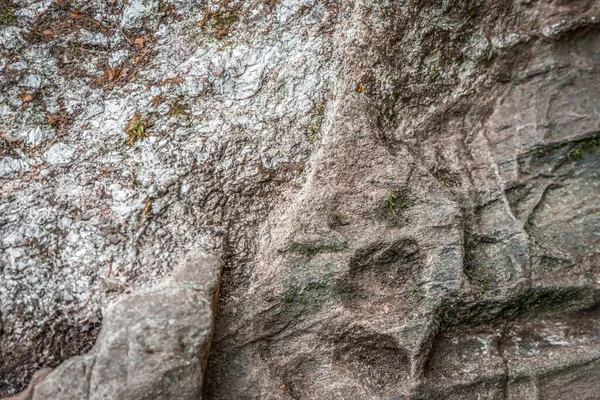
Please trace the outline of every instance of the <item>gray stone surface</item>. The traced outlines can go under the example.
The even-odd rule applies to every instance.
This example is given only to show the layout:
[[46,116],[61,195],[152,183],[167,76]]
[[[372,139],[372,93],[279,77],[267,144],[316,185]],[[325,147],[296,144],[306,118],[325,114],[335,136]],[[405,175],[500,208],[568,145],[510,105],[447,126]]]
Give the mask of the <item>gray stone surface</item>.
[[[0,28],[0,246],[0,323],[0,395],[23,389],[34,371],[86,352],[97,337],[103,306],[163,280],[189,251],[219,253],[225,262],[215,334],[203,389],[205,399],[302,399],[503,398],[518,399],[595,398],[599,385],[600,226],[599,131],[600,4],[596,1],[315,1],[63,1],[0,1],[14,8],[14,21]],[[61,368],[88,368],[89,355],[69,360]],[[90,379],[79,388],[88,393]]]
[[[331,71],[325,66],[331,44],[317,33],[327,17],[320,6],[293,23],[305,28],[291,31],[261,4],[257,21],[248,20],[243,39],[236,43],[233,34],[219,37],[199,25],[207,11],[206,5],[193,2],[170,2],[146,19],[148,28],[121,27],[124,9],[121,2],[22,2],[14,3],[15,26],[26,40],[14,48],[2,48],[0,80],[0,178],[0,232],[1,242],[0,317],[4,328],[0,338],[0,394],[7,394],[25,386],[32,372],[85,351],[93,344],[101,322],[101,307],[127,292],[160,281],[188,251],[228,247],[236,255],[236,278],[249,280],[256,229],[285,185],[300,185],[308,171],[302,169],[311,150],[317,146],[315,129],[307,127],[318,124]],[[125,129],[137,112],[148,122],[147,136],[130,145]],[[82,43],[91,33],[105,35],[109,47]],[[32,74],[42,77],[40,89],[20,86],[21,81]],[[128,15],[139,2],[127,2]],[[6,40],[16,36],[11,27]]]
[[31,400],[62,399],[192,399],[201,397],[202,380],[208,356],[213,328],[213,319],[222,262],[213,256],[194,255],[189,257],[166,281],[152,288],[138,291],[119,300],[105,310],[102,329],[95,345],[87,354],[68,359],[32,388]]

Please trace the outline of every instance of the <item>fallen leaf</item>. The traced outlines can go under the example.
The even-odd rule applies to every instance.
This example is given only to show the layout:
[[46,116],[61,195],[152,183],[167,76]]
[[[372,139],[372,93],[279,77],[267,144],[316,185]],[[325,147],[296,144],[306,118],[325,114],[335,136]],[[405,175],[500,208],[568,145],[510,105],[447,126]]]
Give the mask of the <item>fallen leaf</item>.
[[361,85],[360,84],[357,88],[357,92],[359,93],[363,93],[365,90],[363,86]]
[[109,82],[118,81],[121,75],[121,70],[117,68],[113,69],[107,69],[104,71],[108,78]]
[[138,47],[143,47],[145,42],[145,37],[139,37],[134,40],[135,45],[140,46]]
[[286,385],[284,384],[280,386],[280,389],[283,390],[286,388]]
[[25,102],[29,102],[33,100],[33,96],[29,94],[24,94],[22,97],[22,101]]
[[145,204],[145,206],[142,212],[142,216],[145,218],[147,218],[152,210],[152,202],[150,199],[146,199]]
[[47,120],[50,126],[55,127],[59,125],[60,121],[60,116],[50,115],[47,117]]
[[156,107],[161,104],[164,100],[162,96],[160,95],[158,95],[153,97],[152,102],[153,106]]
[[47,29],[41,32],[45,35],[52,35],[52,31],[49,29]]

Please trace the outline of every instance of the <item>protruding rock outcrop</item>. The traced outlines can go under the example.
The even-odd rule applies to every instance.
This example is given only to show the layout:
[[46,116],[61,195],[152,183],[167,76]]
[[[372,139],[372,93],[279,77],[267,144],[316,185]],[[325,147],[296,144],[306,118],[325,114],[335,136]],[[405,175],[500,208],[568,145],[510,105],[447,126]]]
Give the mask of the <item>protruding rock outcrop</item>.
[[89,353],[66,360],[40,382],[35,382],[25,395],[25,399],[39,400],[58,399],[64,400],[105,399],[197,399],[201,397],[202,384],[213,331],[213,320],[221,270],[221,261],[214,256],[198,255],[188,258],[166,281],[150,289],[144,289],[124,297],[106,309],[102,330],[96,343]]

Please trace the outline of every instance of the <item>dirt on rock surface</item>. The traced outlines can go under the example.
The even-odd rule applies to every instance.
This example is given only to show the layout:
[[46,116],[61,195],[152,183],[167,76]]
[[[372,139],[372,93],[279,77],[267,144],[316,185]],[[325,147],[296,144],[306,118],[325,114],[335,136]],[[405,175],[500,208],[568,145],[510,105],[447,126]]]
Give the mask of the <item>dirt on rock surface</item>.
[[[23,391],[36,370],[87,358],[102,326],[102,309],[160,287],[188,254],[216,254],[225,261],[207,372],[185,395],[214,399],[559,399],[595,399],[600,391],[600,116],[600,3],[592,0],[354,1],[325,0],[227,1],[129,0],[99,1],[0,1],[0,397]],[[88,390],[82,399],[102,395]]]

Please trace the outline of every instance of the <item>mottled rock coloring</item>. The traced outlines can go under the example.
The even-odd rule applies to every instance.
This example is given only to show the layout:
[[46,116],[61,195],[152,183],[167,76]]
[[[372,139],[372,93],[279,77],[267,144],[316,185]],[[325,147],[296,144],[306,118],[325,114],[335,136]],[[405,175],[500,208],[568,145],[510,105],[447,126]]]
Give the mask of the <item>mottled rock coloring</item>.
[[[55,399],[74,369],[81,371],[68,389],[70,398],[110,397],[236,399],[596,399],[600,390],[600,124],[598,107],[600,88],[600,3],[592,0],[560,1],[485,0],[479,1],[330,0],[172,1],[0,1],[0,110],[0,396],[24,390],[36,369],[56,368],[32,393]],[[183,299],[195,290],[175,281],[174,269],[188,254],[216,254],[224,263],[209,363],[203,366],[213,326],[202,301]],[[168,320],[171,312],[182,312],[172,329],[151,322]],[[131,320],[135,335],[127,336],[118,321]]]

